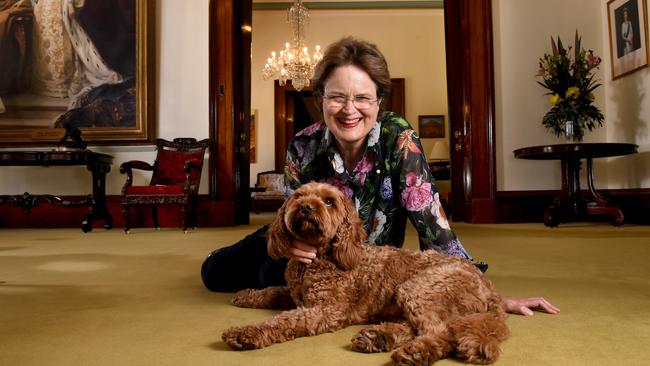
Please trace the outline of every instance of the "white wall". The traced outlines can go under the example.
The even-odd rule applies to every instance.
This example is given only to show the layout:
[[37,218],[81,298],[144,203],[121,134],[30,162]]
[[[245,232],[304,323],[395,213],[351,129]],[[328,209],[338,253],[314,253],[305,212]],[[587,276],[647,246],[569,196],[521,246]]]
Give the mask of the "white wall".
[[[644,68],[626,76],[612,80],[611,75],[611,57],[608,50],[604,63],[606,78],[605,98],[607,126],[607,140],[614,142],[631,142],[639,145],[639,154],[623,158],[611,159],[609,166],[609,188],[650,188],[650,101],[648,93],[650,89],[650,68]],[[603,48],[609,49],[609,34],[608,17],[606,11],[608,0],[601,0],[603,12],[601,21],[603,28]],[[646,22],[650,13],[646,8]]]
[[[208,0],[179,1],[175,0],[158,0],[156,11],[156,53],[157,133],[158,137],[169,139],[182,136],[200,139],[208,138]],[[51,168],[33,167],[2,167],[0,177],[0,194],[15,194],[27,191],[32,194],[45,193],[55,193],[61,195],[71,195],[86,194],[92,191],[90,176],[84,167],[61,167]],[[119,167],[122,162],[135,159],[152,162],[155,156],[154,146],[88,146],[94,151],[107,153],[114,156],[112,169],[107,176],[107,195],[119,195],[125,179],[119,172]],[[201,193],[207,192],[207,167],[203,168]],[[136,176],[137,181],[143,181],[149,177]]]
[[[445,60],[444,17],[442,9],[419,10],[392,10],[314,10],[310,12],[311,17],[306,36],[307,43],[311,51],[317,43],[323,48],[342,37],[352,35],[375,43],[386,57],[392,78],[405,78],[406,117],[417,130],[418,115],[447,115],[446,66]],[[290,39],[291,31],[286,21],[286,10],[278,11],[257,10],[253,12],[253,23],[252,94],[251,107],[257,110],[259,125],[257,132],[257,163],[251,165],[251,182],[255,182],[257,172],[274,169],[274,128],[273,81],[262,79],[262,71],[264,64],[272,51],[278,52],[284,48],[284,43]],[[429,152],[435,139],[423,139],[424,150]]]
[[597,159],[594,170],[597,188],[639,188],[650,187],[649,162],[650,139],[648,135],[649,116],[647,112],[649,104],[643,91],[647,90],[650,79],[647,68],[615,81],[611,81],[608,28],[605,10],[607,1],[579,0],[568,1],[560,0],[493,0],[495,76],[496,84],[497,190],[533,190],[560,189],[560,173],[559,162],[520,160],[514,158],[512,151],[521,147],[563,142],[544,128],[541,122],[544,115],[550,108],[545,89],[538,85],[535,77],[538,67],[538,59],[546,52],[550,52],[550,36],[560,36],[566,44],[573,44],[574,32],[578,29],[582,37],[583,46],[601,56],[604,60],[596,74],[603,85],[596,90],[596,104],[605,115],[605,126],[585,134],[584,142],[625,142],[638,144],[642,153],[632,156],[604,159]]

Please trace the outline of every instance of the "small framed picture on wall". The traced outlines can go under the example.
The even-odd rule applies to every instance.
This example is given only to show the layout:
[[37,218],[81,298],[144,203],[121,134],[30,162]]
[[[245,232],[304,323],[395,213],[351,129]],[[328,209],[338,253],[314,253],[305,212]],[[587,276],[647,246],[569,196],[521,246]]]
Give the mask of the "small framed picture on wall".
[[612,80],[633,72],[648,65],[647,33],[646,0],[610,0],[607,4],[607,11],[609,28],[610,52],[612,75]]
[[419,127],[419,134],[420,138],[445,138],[445,119],[444,115],[421,115],[418,117]]

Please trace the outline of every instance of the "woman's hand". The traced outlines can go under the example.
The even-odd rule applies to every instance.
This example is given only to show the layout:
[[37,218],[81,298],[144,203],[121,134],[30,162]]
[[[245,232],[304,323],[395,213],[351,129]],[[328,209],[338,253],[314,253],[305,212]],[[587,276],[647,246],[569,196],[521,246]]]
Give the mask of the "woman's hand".
[[531,316],[534,314],[533,310],[539,310],[551,314],[556,314],[560,312],[560,309],[553,305],[548,301],[542,297],[504,297],[504,303],[507,313],[519,314],[527,316]]
[[296,239],[294,239],[290,248],[288,257],[293,258],[299,261],[304,263],[309,264],[316,258],[317,248],[309,244]]

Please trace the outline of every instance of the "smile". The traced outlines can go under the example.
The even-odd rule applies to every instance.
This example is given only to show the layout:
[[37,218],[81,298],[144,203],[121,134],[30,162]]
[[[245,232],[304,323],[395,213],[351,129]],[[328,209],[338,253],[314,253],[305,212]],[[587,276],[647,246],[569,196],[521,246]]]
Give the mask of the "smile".
[[337,118],[336,120],[342,128],[349,129],[355,128],[362,120],[363,119],[359,118],[352,120],[348,120]]

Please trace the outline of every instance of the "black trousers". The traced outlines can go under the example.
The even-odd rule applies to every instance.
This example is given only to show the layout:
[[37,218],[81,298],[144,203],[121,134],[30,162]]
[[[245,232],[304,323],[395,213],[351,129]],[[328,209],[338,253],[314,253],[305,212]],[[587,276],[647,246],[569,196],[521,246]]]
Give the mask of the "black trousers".
[[222,292],[232,292],[248,288],[263,288],[271,286],[285,286],[284,274],[287,263],[287,259],[274,260],[268,256],[266,233],[268,229],[268,224],[233,245],[216,250],[208,255],[202,265],[201,274],[204,285],[211,291]]

